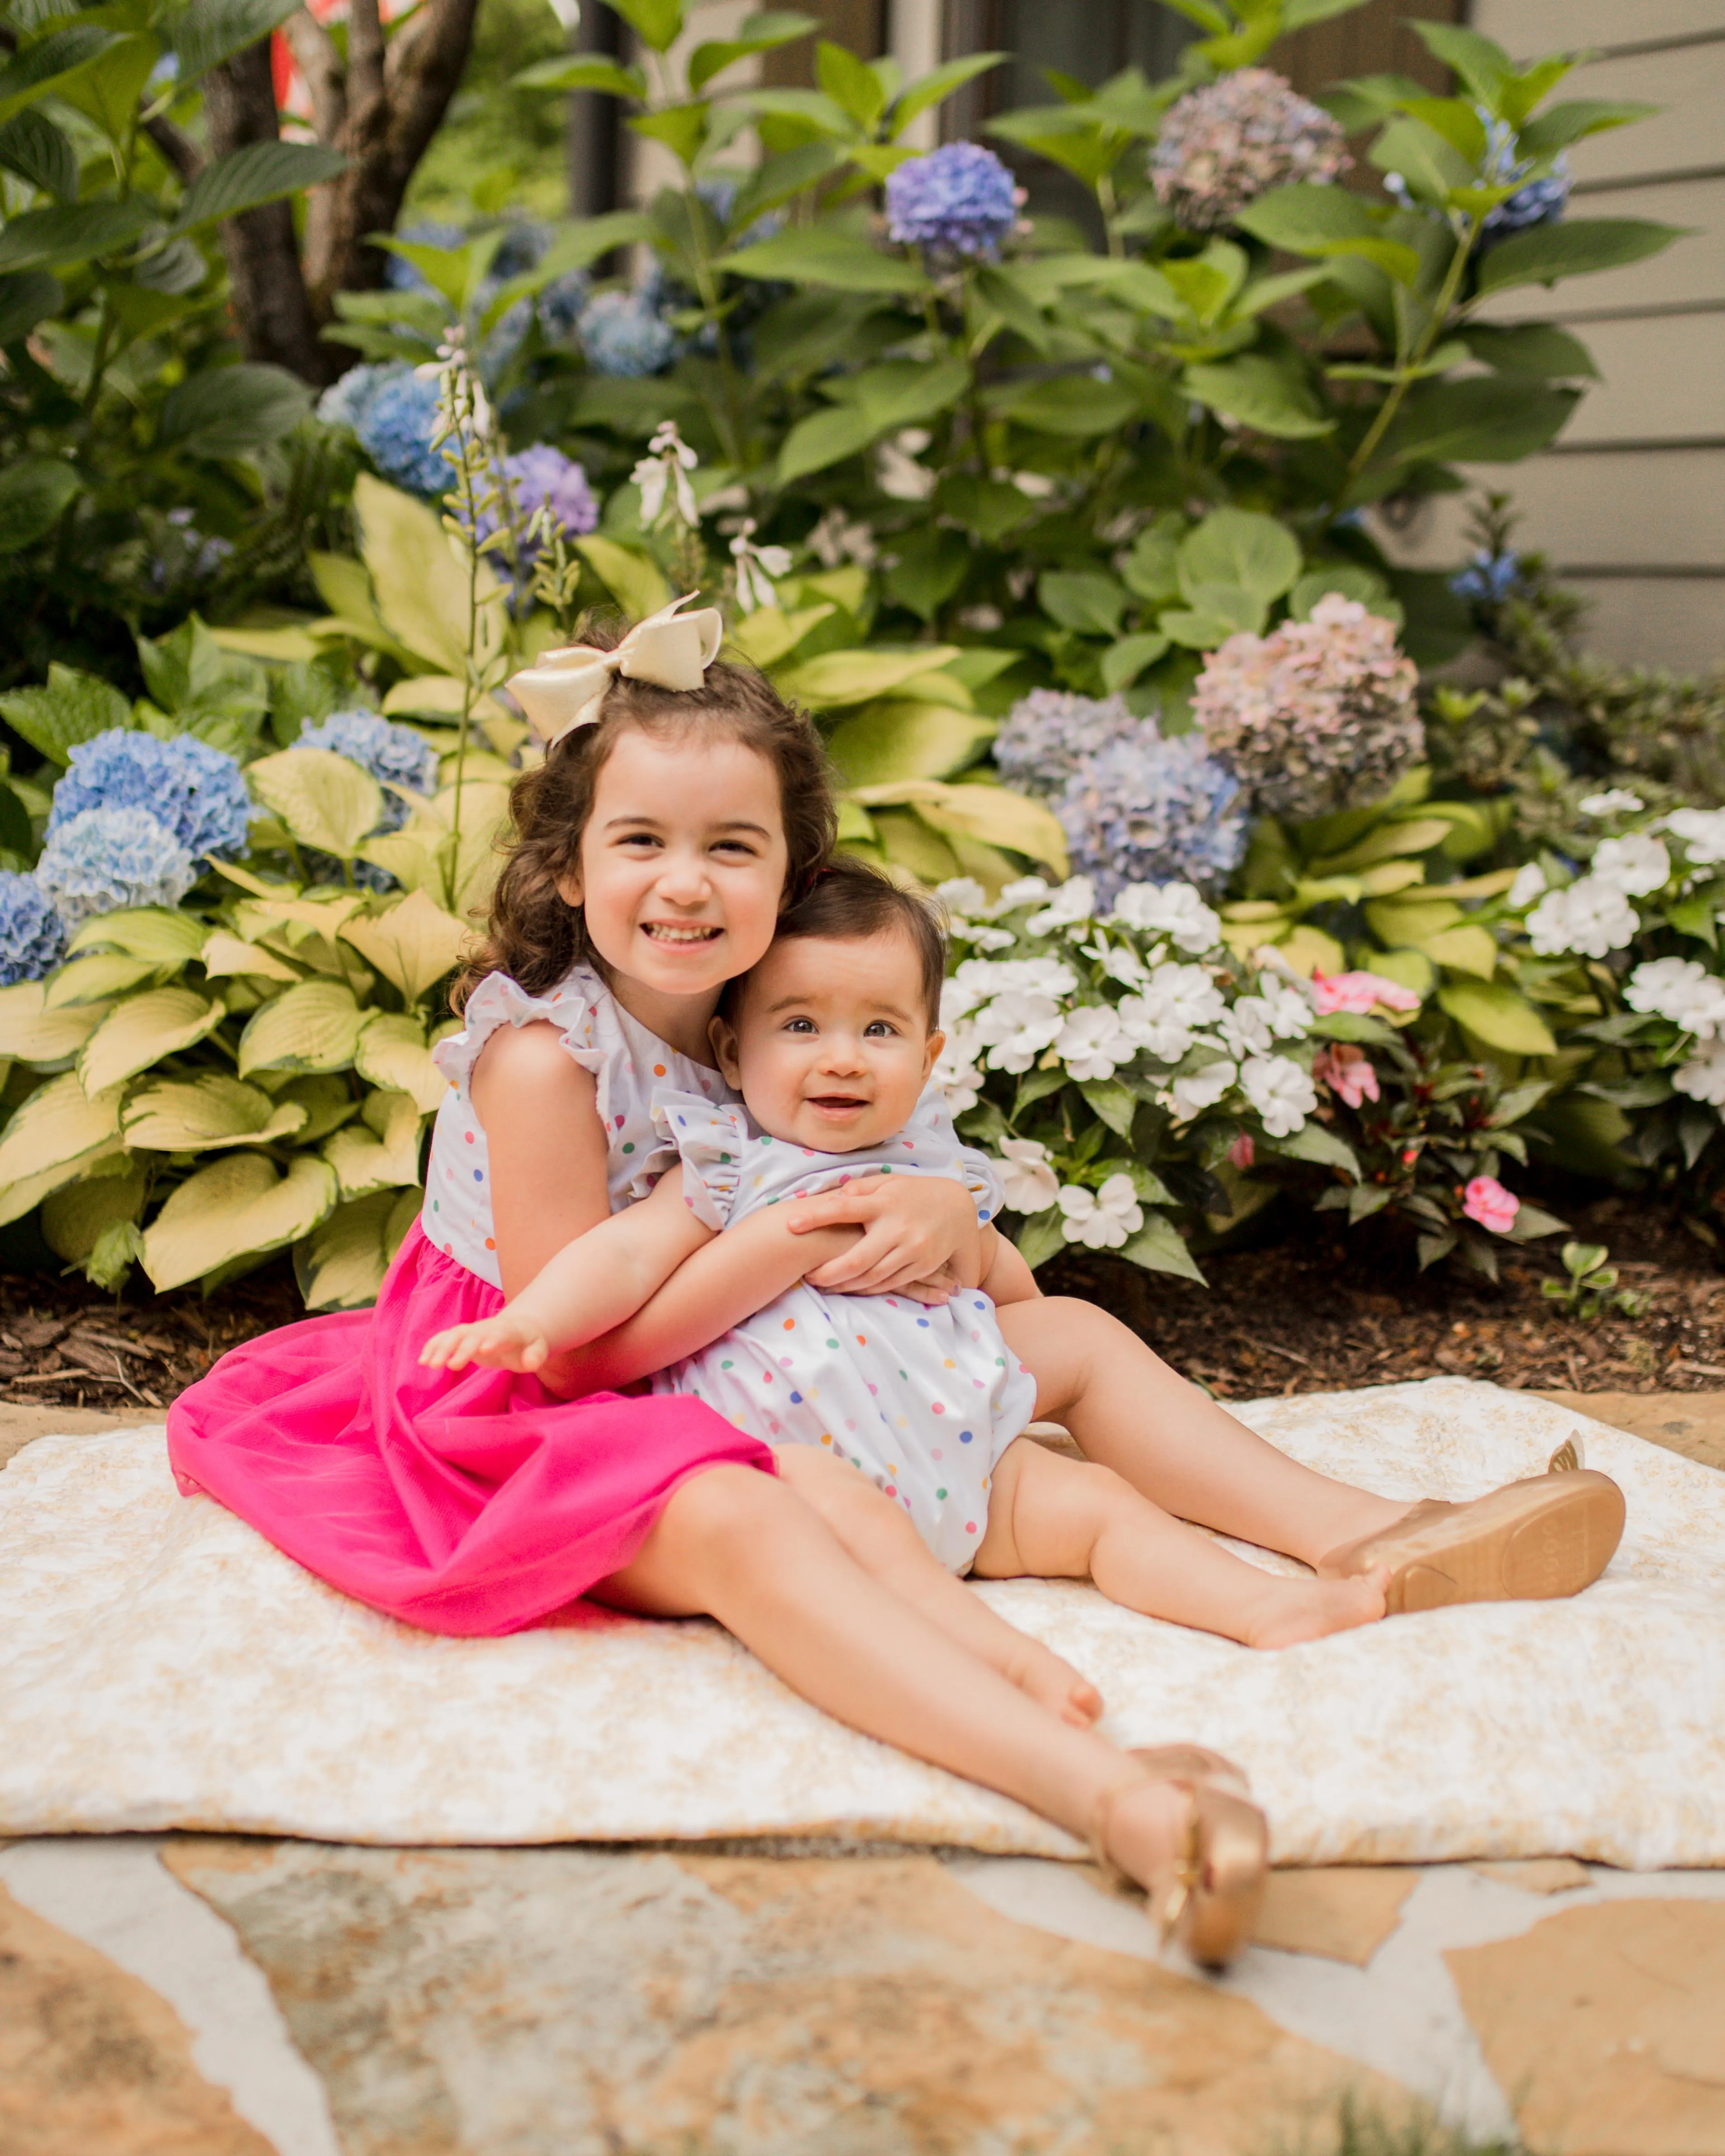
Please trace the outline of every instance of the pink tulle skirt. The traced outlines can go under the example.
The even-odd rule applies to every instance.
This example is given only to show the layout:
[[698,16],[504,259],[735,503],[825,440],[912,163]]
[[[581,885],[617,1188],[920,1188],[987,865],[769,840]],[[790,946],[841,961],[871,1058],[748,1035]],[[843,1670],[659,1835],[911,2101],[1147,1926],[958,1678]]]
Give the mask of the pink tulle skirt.
[[561,1400],[529,1376],[474,1368],[458,1373],[422,1368],[417,1354],[433,1332],[495,1314],[503,1294],[434,1248],[415,1223],[389,1269],[374,1309],[316,1317],[253,1339],[228,1353],[168,1411],[169,1455],[182,1493],[207,1492],[311,1571],[355,1598],[424,1630],[459,1635],[499,1635],[536,1623],[628,1564],[678,1484],[708,1466],[728,1461],[775,1472],[772,1451],[691,1398],[603,1394]]

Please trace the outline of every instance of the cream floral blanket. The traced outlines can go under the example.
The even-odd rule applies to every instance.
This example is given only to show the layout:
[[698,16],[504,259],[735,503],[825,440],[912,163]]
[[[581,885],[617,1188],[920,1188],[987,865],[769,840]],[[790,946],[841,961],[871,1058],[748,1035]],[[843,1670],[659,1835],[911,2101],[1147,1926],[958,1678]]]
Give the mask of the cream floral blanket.
[[[412,1631],[328,1590],[209,1500],[175,1495],[159,1428],[38,1440],[0,1472],[0,1835],[184,1827],[403,1845],[833,1834],[1061,1856],[1077,1845],[1018,1806],[841,1727],[794,1697],[715,1626],[644,1623],[595,1612],[502,1640],[454,1640]],[[1626,1539],[1604,1580],[1572,1602],[1474,1608],[1407,1618],[1294,1650],[1262,1655],[1122,1611],[1083,1585],[1014,1582],[977,1590],[1086,1670],[1106,1694],[1110,1732],[1129,1743],[1195,1738],[1240,1759],[1271,1816],[1278,1862],[1397,1861],[1570,1854],[1630,1867],[1725,1865],[1725,1476],[1598,1424],[1582,1423],[1588,1461],[1619,1479],[1629,1501]],[[1445,1378],[1380,1389],[1256,1403],[1244,1417],[1292,1455],[1393,1495],[1463,1496],[1541,1467],[1577,1419],[1532,1397]]]

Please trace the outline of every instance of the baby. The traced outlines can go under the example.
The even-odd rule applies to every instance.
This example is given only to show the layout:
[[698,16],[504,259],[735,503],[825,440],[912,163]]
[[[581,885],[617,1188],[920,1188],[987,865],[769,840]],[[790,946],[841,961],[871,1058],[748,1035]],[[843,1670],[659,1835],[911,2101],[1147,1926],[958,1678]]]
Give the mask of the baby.
[[[1313,1476],[1255,1438],[1095,1304],[1042,1296],[1021,1256],[990,1223],[999,1193],[981,1190],[982,1285],[931,1307],[901,1296],[851,1297],[799,1284],[655,1379],[655,1390],[692,1394],[777,1448],[808,1449],[792,1476],[845,1535],[846,1512],[888,1501],[948,1575],[1086,1577],[1126,1606],[1261,1647],[1285,1646],[1436,1601],[1573,1593],[1604,1567],[1621,1526],[1621,1501],[1603,1476],[1537,1477],[1466,1505],[1404,1508]],[[664,1173],[650,1196],[582,1235],[494,1318],[433,1337],[421,1361],[457,1368],[472,1361],[526,1371],[619,1324],[644,1305],[692,1251],[756,1209],[880,1172],[967,1178],[967,1161],[930,1071],[942,1044],[937,1021],[944,957],[940,927],[925,902],[856,863],[839,860],[787,916],[763,960],[730,989],[711,1030],[716,1055],[740,1106],[668,1091],[655,1097]],[[1110,1467],[1062,1457],[1022,1435],[1038,1411],[1064,1421],[1088,1451],[1124,1430],[1155,1469],[1161,1505]],[[1246,1563],[1185,1523],[1191,1517],[1264,1543],[1288,1542],[1321,1575],[1290,1578]],[[1186,1462],[1239,1454],[1240,1503],[1219,1517]],[[1537,1522],[1540,1547],[1574,1548],[1563,1568],[1519,1581],[1512,1558]],[[1064,1666],[1040,1671],[1075,1719],[1096,1712],[1094,1695]],[[942,1604],[968,1632],[990,1624],[973,1597]],[[916,1592],[932,1606],[942,1599],[925,1578]],[[1333,1541],[1344,1517],[1354,1539]]]

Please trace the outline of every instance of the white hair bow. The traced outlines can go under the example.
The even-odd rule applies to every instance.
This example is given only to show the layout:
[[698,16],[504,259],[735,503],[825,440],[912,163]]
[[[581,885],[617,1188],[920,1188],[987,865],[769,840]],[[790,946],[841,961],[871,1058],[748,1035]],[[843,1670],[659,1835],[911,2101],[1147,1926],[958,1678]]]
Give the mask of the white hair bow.
[[514,675],[506,684],[547,748],[568,732],[598,721],[603,696],[619,675],[678,691],[696,690],[718,653],[724,635],[721,615],[710,607],[684,616],[680,611],[695,594],[689,593],[639,623],[614,650],[579,644],[545,651],[535,665]]

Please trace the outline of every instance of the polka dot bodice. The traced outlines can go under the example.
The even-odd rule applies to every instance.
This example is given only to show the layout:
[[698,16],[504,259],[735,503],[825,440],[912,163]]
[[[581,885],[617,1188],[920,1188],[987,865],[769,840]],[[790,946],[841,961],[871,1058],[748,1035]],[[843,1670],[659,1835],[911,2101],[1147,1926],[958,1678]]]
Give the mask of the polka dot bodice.
[[579,964],[552,991],[531,996],[506,974],[492,973],[475,989],[465,1006],[463,1029],[439,1044],[433,1055],[448,1085],[434,1128],[420,1224],[429,1241],[490,1284],[501,1289],[490,1189],[490,1167],[485,1134],[473,1110],[469,1088],[479,1053],[499,1025],[545,1022],[557,1027],[566,1050],[595,1078],[597,1110],[607,1130],[607,1191],[613,1212],[646,1194],[675,1152],[660,1136],[651,1114],[655,1090],[669,1086],[700,1101],[725,1101],[732,1097],[721,1074],[677,1053],[629,1015],[592,968]]
[[[990,1299],[978,1291],[961,1292],[943,1306],[927,1307],[906,1296],[829,1294],[803,1283],[655,1381],[655,1391],[694,1394],[743,1430],[769,1443],[818,1445],[855,1466],[906,1510],[934,1554],[952,1572],[967,1570],[986,1526],[988,1488],[998,1458],[1034,1415],[1036,1382],[1004,1342]],[[998,1209],[1001,1191],[991,1162],[958,1144],[944,1100],[931,1088],[906,1128],[879,1147],[840,1155],[819,1153],[759,1132],[741,1105],[663,1091],[653,1104],[660,1128],[681,1157],[685,1199],[706,1224],[722,1229],[767,1205],[816,1194],[858,1176],[884,1171],[948,1175],[968,1184],[984,1221]]]

